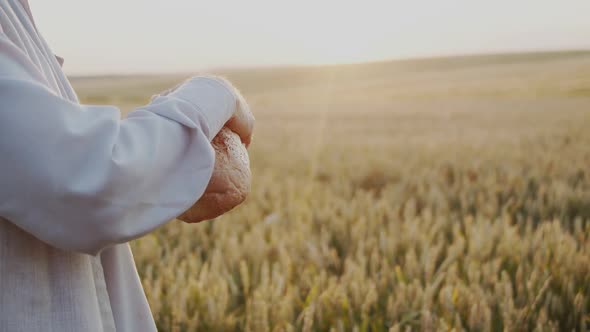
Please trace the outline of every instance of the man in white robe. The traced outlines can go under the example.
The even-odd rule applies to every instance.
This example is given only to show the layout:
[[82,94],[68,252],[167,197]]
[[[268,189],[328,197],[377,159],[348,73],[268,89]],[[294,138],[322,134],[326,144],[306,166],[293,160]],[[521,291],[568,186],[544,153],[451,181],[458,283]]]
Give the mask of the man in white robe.
[[[210,141],[230,119],[242,111],[239,93],[225,80],[206,77],[192,78],[170,93],[157,96],[150,104],[132,111],[123,121],[116,107],[80,105],[56,58],[36,29],[26,0],[0,0],[0,331],[155,331],[156,327],[138,276],[128,242],[150,232],[186,211],[204,193],[214,168],[215,156]],[[252,126],[237,134],[249,140]]]

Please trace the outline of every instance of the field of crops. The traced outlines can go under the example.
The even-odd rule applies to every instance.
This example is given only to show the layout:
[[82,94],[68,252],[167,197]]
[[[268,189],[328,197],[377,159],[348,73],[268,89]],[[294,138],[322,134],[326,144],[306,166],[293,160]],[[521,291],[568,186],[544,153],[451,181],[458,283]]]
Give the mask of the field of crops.
[[[160,331],[528,331],[582,331],[590,329],[590,52],[449,58],[312,68],[281,68],[223,71],[246,95],[258,120],[250,152],[253,174],[253,192],[244,205],[217,220],[196,225],[174,221],[132,244],[138,269]],[[74,78],[73,82],[83,102],[117,104],[127,111],[147,101],[152,94],[172,85],[182,77],[145,77]]]

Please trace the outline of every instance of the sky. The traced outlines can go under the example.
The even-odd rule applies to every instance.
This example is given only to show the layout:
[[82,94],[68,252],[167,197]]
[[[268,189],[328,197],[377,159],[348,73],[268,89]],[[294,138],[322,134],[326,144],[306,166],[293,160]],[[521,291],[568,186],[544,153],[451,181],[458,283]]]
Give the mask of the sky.
[[279,0],[99,0],[29,0],[37,26],[56,54],[65,58],[64,68],[67,73],[80,75],[97,74],[166,73],[196,72],[210,68],[231,67],[349,63],[379,60],[444,55],[539,50],[576,49],[590,49],[590,0],[432,0],[428,1],[314,0],[283,1]]

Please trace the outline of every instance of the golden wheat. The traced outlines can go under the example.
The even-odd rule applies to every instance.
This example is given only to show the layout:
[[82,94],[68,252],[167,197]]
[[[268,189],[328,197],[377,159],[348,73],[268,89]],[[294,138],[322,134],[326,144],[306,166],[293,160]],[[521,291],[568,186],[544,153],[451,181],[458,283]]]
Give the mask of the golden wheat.
[[[590,324],[590,60],[589,54],[569,54],[539,57],[466,59],[315,68],[239,71],[225,73],[243,89],[257,115],[256,137],[251,149],[254,191],[243,206],[215,221],[194,226],[175,221],[133,243],[134,256],[155,318],[160,331],[527,331],[586,331]],[[111,86],[100,79],[74,81],[84,100],[93,101],[102,96],[129,109],[174,82],[176,78],[110,78]]]

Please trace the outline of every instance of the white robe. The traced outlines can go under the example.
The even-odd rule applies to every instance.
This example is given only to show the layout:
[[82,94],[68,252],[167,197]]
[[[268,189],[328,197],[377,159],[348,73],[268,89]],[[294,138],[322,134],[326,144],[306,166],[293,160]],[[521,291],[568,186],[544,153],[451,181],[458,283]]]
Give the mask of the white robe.
[[155,331],[156,327],[138,276],[128,242],[161,226],[190,207],[203,193],[213,171],[214,153],[209,142],[233,113],[237,96],[224,81],[213,78],[197,78],[186,82],[169,95],[156,97],[150,104],[133,111],[122,121],[116,107],[80,105],[56,58],[35,28],[26,0],[0,0],[0,331]]

